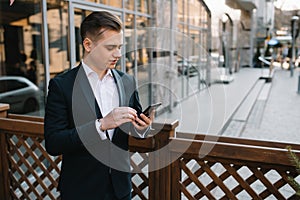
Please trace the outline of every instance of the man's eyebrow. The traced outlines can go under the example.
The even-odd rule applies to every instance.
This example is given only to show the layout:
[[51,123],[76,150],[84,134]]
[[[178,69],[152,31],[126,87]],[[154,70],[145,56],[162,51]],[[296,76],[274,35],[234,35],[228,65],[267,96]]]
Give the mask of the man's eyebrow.
[[104,44],[104,46],[124,46],[123,42],[122,44]]

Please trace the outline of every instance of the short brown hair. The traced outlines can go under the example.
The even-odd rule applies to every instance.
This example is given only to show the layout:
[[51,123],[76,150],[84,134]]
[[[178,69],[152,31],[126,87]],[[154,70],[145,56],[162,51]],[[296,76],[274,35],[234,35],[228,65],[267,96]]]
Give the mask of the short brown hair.
[[93,12],[85,18],[81,24],[81,34],[82,42],[89,34],[92,36],[97,36],[102,34],[100,33],[99,35],[99,30],[103,29],[107,30],[113,30],[119,32],[122,30],[122,23],[120,19],[116,16],[109,12],[105,11],[95,11],[97,12]]

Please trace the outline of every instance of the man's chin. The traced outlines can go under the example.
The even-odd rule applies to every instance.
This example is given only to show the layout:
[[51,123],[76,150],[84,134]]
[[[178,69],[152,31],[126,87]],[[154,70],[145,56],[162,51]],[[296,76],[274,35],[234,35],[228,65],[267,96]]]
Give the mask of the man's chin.
[[114,69],[116,66],[116,64],[112,64],[108,65],[109,69]]

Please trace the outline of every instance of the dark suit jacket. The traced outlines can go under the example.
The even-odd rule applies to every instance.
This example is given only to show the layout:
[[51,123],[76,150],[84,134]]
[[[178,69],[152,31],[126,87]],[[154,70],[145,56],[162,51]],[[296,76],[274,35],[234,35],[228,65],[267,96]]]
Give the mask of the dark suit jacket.
[[[54,156],[59,155],[63,155],[59,185],[59,189],[63,199],[87,199],[91,200],[96,199],[102,199],[105,192],[108,182],[111,176],[113,186],[116,193],[117,197],[122,197],[131,193],[131,176],[129,171],[128,136],[127,132],[131,130],[132,126],[129,122],[121,127],[116,128],[111,142],[108,140],[101,140],[96,130],[95,121],[97,118],[102,117],[101,111],[96,112],[97,108],[96,101],[83,68],[81,65],[63,74],[57,76],[50,81],[46,107],[45,120],[45,144],[47,152]],[[140,113],[141,107],[135,83],[134,78],[124,73],[117,70],[112,70],[112,72],[118,88],[120,106],[129,106],[135,109]]]

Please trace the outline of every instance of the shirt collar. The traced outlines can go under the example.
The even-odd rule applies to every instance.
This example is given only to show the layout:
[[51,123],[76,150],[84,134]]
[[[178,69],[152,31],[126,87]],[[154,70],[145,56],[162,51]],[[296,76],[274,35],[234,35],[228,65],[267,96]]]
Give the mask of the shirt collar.
[[[83,59],[81,62],[85,72],[87,76],[88,77],[93,75],[94,76],[96,75],[97,76],[96,72],[92,69],[86,64],[83,62]],[[113,75],[111,69],[108,69],[107,73],[105,74],[104,78],[108,76],[113,77]]]

